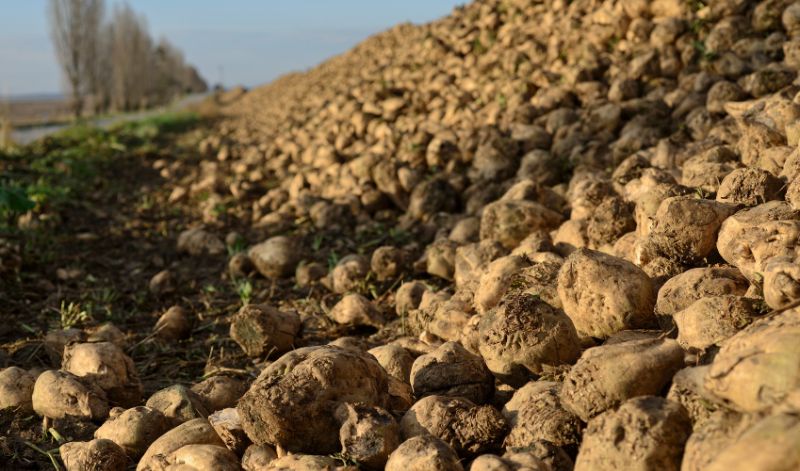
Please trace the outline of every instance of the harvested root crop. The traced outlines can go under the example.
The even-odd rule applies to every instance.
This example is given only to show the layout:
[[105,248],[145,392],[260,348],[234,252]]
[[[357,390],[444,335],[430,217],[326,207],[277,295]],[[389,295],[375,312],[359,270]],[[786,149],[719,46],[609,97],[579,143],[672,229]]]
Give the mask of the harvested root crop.
[[656,294],[651,280],[641,269],[628,261],[605,254],[585,249],[579,249],[567,258],[558,275],[558,293],[564,310],[574,324],[579,335],[604,339],[617,332],[626,329],[650,327],[656,323],[653,313]]
[[338,430],[339,425],[333,416],[335,410],[342,402],[361,402],[367,405],[383,407],[387,403],[388,381],[386,373],[376,360],[370,355],[330,346],[301,348],[285,355],[267,367],[242,398],[237,405],[245,432],[254,443],[278,445],[290,451],[318,453],[333,453],[339,450]]
[[132,359],[124,353],[120,347],[110,342],[100,342],[96,343],[81,343],[70,345],[65,348],[62,364],[63,370],[93,382],[106,392],[107,397],[112,404],[127,407],[140,403],[143,391],[142,385]]
[[415,360],[410,371],[410,382],[415,395],[419,398],[431,395],[459,397],[464,397],[478,404],[486,403],[492,396],[494,391],[494,378],[486,366],[482,358],[469,352],[457,342],[447,342],[428,354],[422,355]]
[[794,389],[800,386],[800,343],[797,338],[800,333],[800,311],[796,308],[755,322],[729,339],[720,350],[707,373],[704,387],[714,396],[733,409],[744,412],[759,412],[779,403]]
[[87,442],[71,442],[63,444],[59,448],[59,454],[64,464],[67,471],[82,471],[87,470],[110,471],[124,471],[128,465],[128,458],[120,447],[111,440],[103,439],[97,439]]
[[108,415],[109,407],[105,393],[90,380],[85,380],[65,371],[49,370],[39,375],[34,385],[32,395],[32,408],[39,415],[53,419],[72,417],[84,420],[96,421],[104,419]]
[[509,424],[510,431],[505,439],[505,447],[523,447],[534,446],[537,442],[544,441],[560,446],[574,445],[580,443],[582,424],[578,417],[561,406],[559,395],[560,383],[545,381],[536,381],[529,383],[516,391],[510,400],[504,406],[502,412]]
[[299,315],[294,312],[285,312],[265,304],[249,304],[242,307],[231,321],[230,330],[230,335],[242,348],[248,356],[255,357],[266,355],[272,353],[284,353],[292,348],[301,326]]
[[139,458],[156,439],[169,430],[171,423],[160,411],[144,406],[138,406],[127,410],[112,409],[110,416],[94,433],[94,438],[111,440],[123,449],[126,454],[133,459]]
[[478,349],[488,367],[497,378],[513,386],[525,384],[532,376],[541,374],[560,365],[573,363],[580,356],[580,344],[572,322],[563,312],[552,307],[536,296],[528,294],[512,294],[502,300],[499,305],[482,318],[478,328],[479,332]]
[[684,366],[684,353],[676,341],[671,339],[646,339],[632,340],[587,349],[566,376],[560,394],[561,404],[569,411],[574,413],[586,422],[603,412],[618,406],[628,399],[638,396],[659,394],[669,382],[674,374]]
[[32,401],[32,397],[34,386],[36,380],[33,375],[20,368],[11,366],[0,370],[0,410],[8,408],[18,408],[29,412],[33,411]]
[[409,439],[402,443],[390,456],[385,467],[386,471],[464,471],[457,455],[447,443],[431,435],[421,435]]
[[691,432],[691,425],[687,414],[681,405],[655,396],[641,396],[626,401],[616,411],[608,411],[588,422],[575,464],[575,471],[602,470],[611,470],[678,471],[681,467],[681,459],[683,447]]
[[400,423],[403,436],[407,439],[421,435],[432,435],[446,441],[460,456],[472,456],[497,449],[501,444],[507,430],[507,423],[499,411],[488,405],[479,406],[466,399],[440,396],[428,396],[416,402],[412,408],[406,412]]

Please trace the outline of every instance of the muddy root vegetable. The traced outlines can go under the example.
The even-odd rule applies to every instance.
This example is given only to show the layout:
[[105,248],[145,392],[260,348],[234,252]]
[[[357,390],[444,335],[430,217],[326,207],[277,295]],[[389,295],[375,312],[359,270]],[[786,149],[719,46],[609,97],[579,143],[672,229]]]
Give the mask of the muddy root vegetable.
[[423,435],[411,438],[402,443],[390,456],[386,465],[385,471],[464,471],[457,455],[447,443],[440,439],[430,435]]
[[553,230],[564,220],[560,214],[536,202],[521,200],[499,200],[484,207],[481,219],[480,237],[483,241],[487,239],[497,241],[507,249],[511,250],[530,234],[539,230]]
[[735,204],[751,207],[769,201],[781,199],[781,194],[784,187],[784,182],[766,170],[755,168],[735,169],[723,179],[717,192],[716,200],[720,202]]
[[380,364],[386,371],[389,375],[403,382],[410,382],[410,375],[414,361],[414,358],[407,349],[397,345],[388,344],[368,350],[368,353],[375,357]]
[[713,411],[706,419],[694,425],[693,432],[686,443],[681,466],[681,470],[692,471],[705,471],[720,453],[733,443],[758,420],[757,416],[745,415],[725,409]]
[[103,471],[123,471],[127,468],[128,462],[128,458],[120,447],[111,440],[101,439],[96,439],[86,442],[71,442],[63,444],[59,448],[59,454],[64,464],[67,471],[82,471],[86,470]]
[[783,201],[771,201],[757,206],[739,211],[725,220],[720,229],[717,241],[717,249],[724,260],[739,269],[746,278],[754,280],[758,271],[755,245],[764,244],[766,236],[776,237],[789,231],[791,224],[782,224],[786,228],[781,228],[781,224],[774,224],[783,221],[790,222],[800,218],[800,212],[791,208],[789,204]]
[[102,342],[110,342],[123,349],[127,347],[127,342],[124,334],[120,329],[110,322],[108,322],[95,327],[96,328],[87,329],[87,341],[91,343]]
[[48,370],[39,375],[33,387],[32,400],[33,410],[39,415],[53,419],[72,417],[84,420],[101,420],[108,415],[109,407],[105,393],[91,381],[82,379],[68,372],[52,370]]
[[248,356],[257,357],[275,353],[279,354],[290,350],[294,344],[301,327],[301,322],[298,314],[290,311],[285,312],[265,304],[249,304],[242,307],[232,319],[230,326],[230,336],[245,352]]
[[237,409],[233,408],[228,408],[219,410],[209,415],[208,421],[227,448],[237,454],[241,454],[250,443],[242,427],[240,418]]
[[464,397],[478,404],[486,403],[494,393],[494,378],[484,363],[482,358],[469,352],[457,342],[447,342],[432,352],[419,357],[414,361],[410,373],[410,382],[415,395],[419,398],[431,395],[459,397]]
[[229,376],[217,375],[208,378],[192,386],[191,391],[197,394],[201,399],[209,412],[213,412],[227,408],[234,407],[239,398],[243,395],[247,388],[245,382]]
[[520,386],[528,382],[531,378],[557,366],[572,363],[580,356],[580,344],[572,322],[562,311],[552,307],[536,296],[528,294],[512,294],[502,300],[500,304],[482,318],[478,327],[479,333],[478,349],[490,371],[500,380],[514,386]]
[[143,388],[132,359],[124,353],[120,347],[110,342],[100,342],[96,343],[82,343],[70,345],[65,348],[62,364],[62,369],[75,375],[92,381],[105,391],[110,402],[125,407],[130,407],[141,402]]
[[666,397],[670,400],[681,404],[687,411],[694,427],[707,419],[715,412],[721,408],[704,388],[703,384],[709,367],[707,364],[701,366],[689,367],[681,369],[673,376],[671,385],[668,393]]
[[390,413],[384,409],[347,403],[341,405],[335,412],[338,420],[342,423],[339,433],[339,437],[342,448],[342,455],[357,462],[368,469],[383,469],[390,454],[399,446],[401,441],[399,426]]
[[190,389],[182,385],[173,385],[155,392],[146,402],[146,406],[153,409],[161,412],[175,426],[190,420],[200,418],[204,418],[208,416],[208,411],[203,403],[202,399]]
[[575,464],[575,471],[631,470],[636,471],[676,471],[680,469],[683,447],[691,432],[691,426],[688,416],[682,406],[659,397],[643,396],[631,399],[623,403],[618,410],[606,412],[588,422]]
[[705,469],[712,471],[742,471],[746,469],[766,469],[780,471],[788,471],[800,467],[800,419],[794,414],[780,413],[765,418],[755,423],[718,453]]
[[566,376],[560,394],[561,404],[569,411],[575,413],[585,422],[605,411],[616,407],[628,399],[637,396],[658,394],[670,381],[674,373],[683,367],[684,359],[683,351],[674,339],[646,339],[632,340],[587,349]]
[[341,324],[357,326],[365,326],[380,327],[385,322],[381,313],[371,301],[361,294],[353,293],[345,295],[330,311],[329,315],[336,323]]
[[727,295],[744,296],[750,284],[737,268],[725,266],[690,269],[669,279],[659,290],[655,310],[660,316],[671,316],[678,312],[687,308],[695,302],[705,297],[723,296]]
[[122,448],[129,457],[136,459],[143,455],[149,446],[158,438],[170,429],[170,421],[160,412],[145,406],[138,406],[133,408],[113,413],[94,433],[94,438],[111,440]]
[[200,471],[207,470],[230,471],[240,471],[241,467],[237,456],[227,448],[216,445],[206,444],[188,444],[172,452],[167,458],[168,465],[164,471]]
[[393,279],[404,272],[407,268],[409,255],[405,250],[391,246],[384,246],[376,249],[373,253],[370,262],[371,271],[375,274],[378,280],[381,281]]
[[488,454],[480,456],[473,460],[470,466],[469,471],[535,471],[552,471],[551,466],[541,460],[533,454],[528,452],[510,452],[500,456]]
[[450,239],[440,238],[427,246],[425,253],[425,264],[427,273],[434,276],[447,280],[452,280],[455,273],[455,260],[458,244]]
[[422,296],[428,289],[424,283],[419,281],[412,281],[401,284],[395,294],[395,300],[396,312],[398,316],[405,316],[412,310],[417,308],[422,300]]
[[278,445],[293,452],[333,453],[339,450],[338,432],[339,426],[332,413],[343,402],[361,402],[367,405],[385,407],[388,399],[388,381],[386,373],[377,361],[370,355],[331,346],[300,348],[285,355],[266,368],[241,399],[237,406],[245,432],[254,443]]
[[256,268],[264,277],[276,279],[287,276],[293,273],[299,260],[300,255],[298,252],[296,243],[287,237],[283,236],[276,236],[250,248],[248,254]]
[[205,254],[212,255],[218,255],[225,252],[225,244],[215,235],[202,228],[188,229],[180,233],[177,240],[177,250],[193,256],[199,256]]
[[742,297],[727,295],[722,296],[701,298],[685,309],[674,314],[674,319],[678,329],[678,342],[684,348],[688,350],[702,351],[714,345],[718,345],[751,323],[758,315],[752,301]]
[[644,328],[656,324],[653,309],[655,302],[655,293],[652,281],[640,268],[625,260],[587,249],[579,249],[567,258],[558,275],[558,293],[564,310],[574,324],[579,335],[600,338],[606,338],[619,331],[634,328]]
[[509,279],[507,293],[525,293],[537,296],[550,305],[559,309],[564,309],[557,291],[559,269],[563,264],[563,260],[553,254],[553,257],[547,256],[545,260],[534,263],[530,266],[522,269]]
[[474,298],[474,302],[478,313],[483,314],[498,304],[508,288],[510,279],[521,270],[529,265],[527,258],[516,256],[506,256],[493,261],[487,266],[486,271],[481,277]]
[[224,444],[206,419],[199,418],[187,421],[168,431],[155,440],[147,449],[137,465],[136,471],[164,471],[169,464],[168,457],[175,451],[187,445],[213,445],[224,447]]
[[277,454],[274,448],[268,445],[250,445],[245,451],[242,457],[242,468],[246,471],[264,471],[268,470],[271,463],[277,459]]
[[579,444],[581,435],[582,425],[578,417],[564,409],[560,402],[559,395],[560,383],[544,381],[536,381],[529,383],[516,391],[510,400],[504,406],[502,412],[509,424],[510,430],[505,439],[505,447],[526,447],[535,445],[538,441],[545,441],[560,446]]
[[790,256],[780,256],[769,259],[765,262],[763,272],[763,290],[764,300],[769,307],[773,309],[780,309],[791,304],[800,298],[800,267],[797,262],[797,259]]
[[370,262],[364,256],[352,254],[341,258],[333,269],[330,274],[330,281],[331,289],[334,293],[343,294],[355,290],[360,282],[363,282],[370,269]]
[[60,365],[65,347],[70,344],[85,341],[85,333],[78,329],[71,328],[67,329],[60,329],[48,331],[44,339],[44,348],[53,364]]
[[645,241],[647,249],[657,255],[673,260],[688,264],[696,262],[708,256],[716,246],[717,235],[724,220],[736,210],[734,205],[707,200],[698,199],[693,196],[681,196],[668,198],[662,202],[655,216],[654,223]]
[[432,435],[445,441],[461,456],[472,456],[497,449],[501,444],[507,430],[507,424],[502,414],[491,406],[479,406],[466,399],[440,396],[428,396],[418,401],[405,414],[401,420],[400,426],[405,439],[421,435]]
[[154,330],[155,335],[160,338],[169,341],[182,340],[188,338],[191,333],[192,327],[192,320],[188,312],[183,308],[179,306],[172,306],[159,318],[155,325]]
[[36,379],[27,371],[14,366],[0,370],[0,410],[8,408],[19,409],[26,412],[33,412],[32,397],[34,386]]
[[742,412],[759,412],[779,403],[794,389],[800,386],[800,310],[794,308],[770,317],[758,320],[729,339],[722,347],[712,363],[706,375],[704,386],[712,395],[729,407]]

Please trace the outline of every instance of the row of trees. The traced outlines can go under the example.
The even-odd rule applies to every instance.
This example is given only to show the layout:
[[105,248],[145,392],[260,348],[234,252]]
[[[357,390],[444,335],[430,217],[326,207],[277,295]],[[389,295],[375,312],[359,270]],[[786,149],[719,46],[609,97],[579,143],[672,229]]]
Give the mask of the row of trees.
[[68,91],[73,101],[73,111],[78,118],[85,112],[121,111],[144,108],[163,104],[182,94],[204,92],[208,86],[195,68],[185,62],[182,52],[163,38],[156,42],[150,36],[145,18],[139,15],[126,3],[115,5],[111,17],[107,21],[105,0],[49,0],[49,16],[53,41],[58,61],[63,71]]

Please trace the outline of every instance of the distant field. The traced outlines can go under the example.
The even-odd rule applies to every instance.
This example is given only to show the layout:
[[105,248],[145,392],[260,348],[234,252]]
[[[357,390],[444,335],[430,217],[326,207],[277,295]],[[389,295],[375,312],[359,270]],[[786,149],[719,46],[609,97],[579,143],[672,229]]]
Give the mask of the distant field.
[[70,120],[70,115],[69,102],[62,98],[56,98],[42,99],[32,98],[30,99],[15,99],[9,102],[4,103],[0,103],[0,113],[7,114],[13,127],[30,126],[57,123]]

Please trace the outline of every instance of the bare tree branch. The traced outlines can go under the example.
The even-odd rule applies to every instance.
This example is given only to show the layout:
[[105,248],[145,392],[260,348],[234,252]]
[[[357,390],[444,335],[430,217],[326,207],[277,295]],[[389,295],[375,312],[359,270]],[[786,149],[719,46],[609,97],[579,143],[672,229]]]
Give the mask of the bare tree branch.
[[48,9],[51,29],[51,34],[57,59],[63,71],[73,103],[73,110],[76,117],[80,116],[83,110],[86,95],[97,85],[92,83],[93,67],[92,62],[95,58],[97,40],[104,9],[104,0],[50,0]]
[[145,18],[139,15],[126,3],[116,4],[110,23],[104,23],[105,7],[104,0],[49,0],[49,17],[54,48],[73,102],[75,116],[80,116],[88,100],[94,113],[108,109],[125,110],[143,108],[168,102],[181,94],[206,91],[207,85],[194,68],[186,64],[182,53],[164,38],[156,44],[150,36]]

